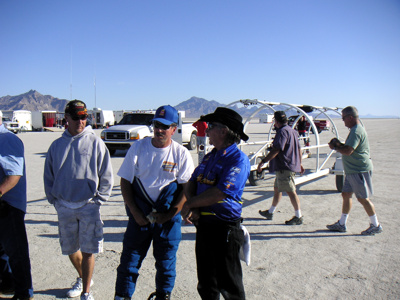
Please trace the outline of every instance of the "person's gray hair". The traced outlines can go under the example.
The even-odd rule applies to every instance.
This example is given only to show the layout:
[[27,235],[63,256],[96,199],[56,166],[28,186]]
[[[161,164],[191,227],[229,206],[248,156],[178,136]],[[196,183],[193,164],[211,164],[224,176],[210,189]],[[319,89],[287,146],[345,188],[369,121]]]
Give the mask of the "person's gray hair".
[[355,118],[359,118],[358,111],[356,107],[352,106],[348,106],[342,110],[342,114],[345,115],[349,115],[354,117]]
[[234,143],[239,144],[241,140],[240,134],[237,133],[233,131],[227,127],[224,127],[228,130],[227,131],[226,139],[229,144],[233,144]]

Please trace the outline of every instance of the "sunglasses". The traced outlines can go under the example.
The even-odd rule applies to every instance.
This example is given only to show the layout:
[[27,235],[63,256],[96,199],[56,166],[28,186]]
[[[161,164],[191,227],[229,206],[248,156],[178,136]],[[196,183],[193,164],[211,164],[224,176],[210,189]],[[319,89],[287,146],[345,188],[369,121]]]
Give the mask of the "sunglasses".
[[212,123],[208,123],[208,128],[206,129],[211,130],[214,128],[220,127],[220,128],[224,127],[224,125]]
[[88,116],[87,115],[84,115],[80,116],[70,116],[72,120],[76,121],[81,120],[86,120]]
[[347,117],[351,115],[346,115],[342,117],[343,122],[346,118]]
[[153,127],[159,129],[163,130],[167,130],[172,126],[170,125],[166,125],[160,122],[156,121],[154,122],[153,123]]

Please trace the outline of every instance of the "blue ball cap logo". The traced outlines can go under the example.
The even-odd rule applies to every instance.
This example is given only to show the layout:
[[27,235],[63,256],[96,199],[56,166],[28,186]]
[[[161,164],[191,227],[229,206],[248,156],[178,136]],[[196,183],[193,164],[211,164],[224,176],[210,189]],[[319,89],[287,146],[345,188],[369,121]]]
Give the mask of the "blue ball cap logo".
[[157,109],[154,119],[151,121],[157,121],[166,125],[170,125],[173,123],[178,124],[178,111],[170,105],[165,105],[167,106],[162,106]]

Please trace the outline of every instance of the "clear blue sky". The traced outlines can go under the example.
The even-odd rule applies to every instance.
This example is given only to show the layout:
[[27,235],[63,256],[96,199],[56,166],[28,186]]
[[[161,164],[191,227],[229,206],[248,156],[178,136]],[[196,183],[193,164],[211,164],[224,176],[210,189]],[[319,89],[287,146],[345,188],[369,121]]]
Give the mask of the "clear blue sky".
[[[43,94],[65,99],[82,99],[91,108],[95,106],[105,109],[149,109],[164,104],[176,105],[194,96],[227,104],[240,99],[256,99],[269,101],[341,107],[355,104],[361,114],[400,116],[400,0],[226,0],[100,1],[0,0],[0,96],[23,94],[33,88]],[[96,90],[93,85],[96,77]]]

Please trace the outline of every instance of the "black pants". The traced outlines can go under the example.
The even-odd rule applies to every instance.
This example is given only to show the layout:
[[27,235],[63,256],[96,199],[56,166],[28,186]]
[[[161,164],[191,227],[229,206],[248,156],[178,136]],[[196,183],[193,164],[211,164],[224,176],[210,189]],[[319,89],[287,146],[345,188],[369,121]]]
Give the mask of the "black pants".
[[245,293],[242,278],[242,270],[239,255],[240,248],[244,241],[244,234],[240,227],[240,223],[214,222],[210,223],[200,219],[197,229],[196,240],[196,254],[198,281],[198,291],[202,299],[207,300],[219,300],[221,293],[226,300],[245,300]]

